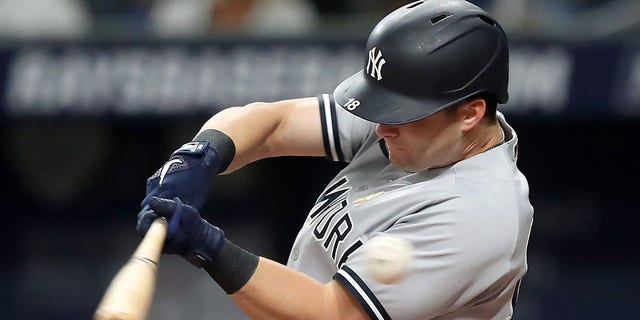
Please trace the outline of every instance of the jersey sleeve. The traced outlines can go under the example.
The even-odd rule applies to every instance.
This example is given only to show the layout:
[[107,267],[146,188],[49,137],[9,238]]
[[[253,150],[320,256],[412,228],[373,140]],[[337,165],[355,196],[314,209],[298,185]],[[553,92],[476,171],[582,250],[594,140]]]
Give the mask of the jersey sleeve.
[[331,94],[323,94],[318,97],[319,102],[325,151],[328,159],[332,161],[345,162],[350,162],[356,153],[360,150],[367,139],[375,135],[375,124],[359,118],[348,112],[338,105]]
[[[474,304],[482,304],[486,300],[496,299],[495,303],[509,308],[512,295],[512,277],[516,274],[511,274],[502,252],[505,248],[496,247],[492,232],[479,227],[482,223],[481,219],[468,219],[479,224],[474,227],[449,210],[437,206],[436,210],[426,209],[406,217],[385,231],[373,234],[372,237],[381,234],[393,236],[409,241],[412,246],[413,261],[406,276],[398,282],[388,285],[379,282],[370,276],[367,270],[366,244],[356,250],[333,277],[352,293],[372,319],[428,319],[446,314],[464,307],[473,308]],[[485,241],[486,245],[478,246]]]

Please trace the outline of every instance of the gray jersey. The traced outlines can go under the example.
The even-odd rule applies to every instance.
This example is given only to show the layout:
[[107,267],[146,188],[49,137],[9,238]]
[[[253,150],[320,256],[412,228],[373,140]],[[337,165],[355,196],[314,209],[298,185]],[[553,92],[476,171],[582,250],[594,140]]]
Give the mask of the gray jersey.
[[[528,201],[528,183],[516,166],[517,152],[517,135],[499,113],[498,117],[506,137],[505,143],[485,152],[447,167],[410,173],[397,169],[389,163],[385,144],[374,132],[375,124],[357,118],[336,105],[330,95],[319,96],[326,152],[330,159],[349,163],[328,185],[311,210],[294,243],[288,262],[289,266],[305,273],[322,282],[338,280],[353,294],[373,319],[509,319],[512,314],[512,299],[516,295],[519,282],[527,270],[526,251],[534,210]],[[366,270],[363,244],[378,234],[389,234],[409,241],[413,248],[413,262],[406,277],[391,286],[375,281]]]

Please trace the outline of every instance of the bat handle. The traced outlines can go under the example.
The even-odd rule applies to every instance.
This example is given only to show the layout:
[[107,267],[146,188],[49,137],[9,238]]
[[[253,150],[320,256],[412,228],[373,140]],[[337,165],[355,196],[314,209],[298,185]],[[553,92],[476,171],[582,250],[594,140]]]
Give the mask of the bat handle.
[[132,256],[132,259],[137,258],[149,259],[157,263],[161,255],[167,231],[167,220],[163,217],[157,219],[152,223],[147,232]]

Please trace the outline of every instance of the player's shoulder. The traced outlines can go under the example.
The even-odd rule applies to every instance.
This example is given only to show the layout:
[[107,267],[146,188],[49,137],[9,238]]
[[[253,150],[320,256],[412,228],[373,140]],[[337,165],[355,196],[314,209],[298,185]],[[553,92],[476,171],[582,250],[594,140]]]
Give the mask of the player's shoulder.
[[400,190],[404,199],[414,199],[422,208],[440,210],[447,207],[451,211],[457,211],[474,210],[474,208],[492,207],[496,203],[500,203],[502,199],[507,199],[513,188],[513,177],[495,176],[496,172],[485,168],[478,168],[473,165],[467,165],[462,169],[455,165],[450,167],[428,170],[414,174],[406,178],[410,184]]

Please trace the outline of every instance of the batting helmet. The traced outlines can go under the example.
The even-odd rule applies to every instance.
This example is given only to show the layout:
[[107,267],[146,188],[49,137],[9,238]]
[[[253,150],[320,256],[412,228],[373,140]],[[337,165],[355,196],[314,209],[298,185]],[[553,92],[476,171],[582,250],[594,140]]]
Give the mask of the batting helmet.
[[334,92],[335,99],[341,106],[357,116],[373,122],[387,124],[401,124],[419,120],[477,94],[484,93],[493,94],[499,103],[506,103],[508,99],[508,47],[506,35],[500,25],[482,9],[466,1],[450,0],[429,0],[414,2],[395,10],[380,21],[369,35],[366,47],[367,51],[364,68],[338,85]]

